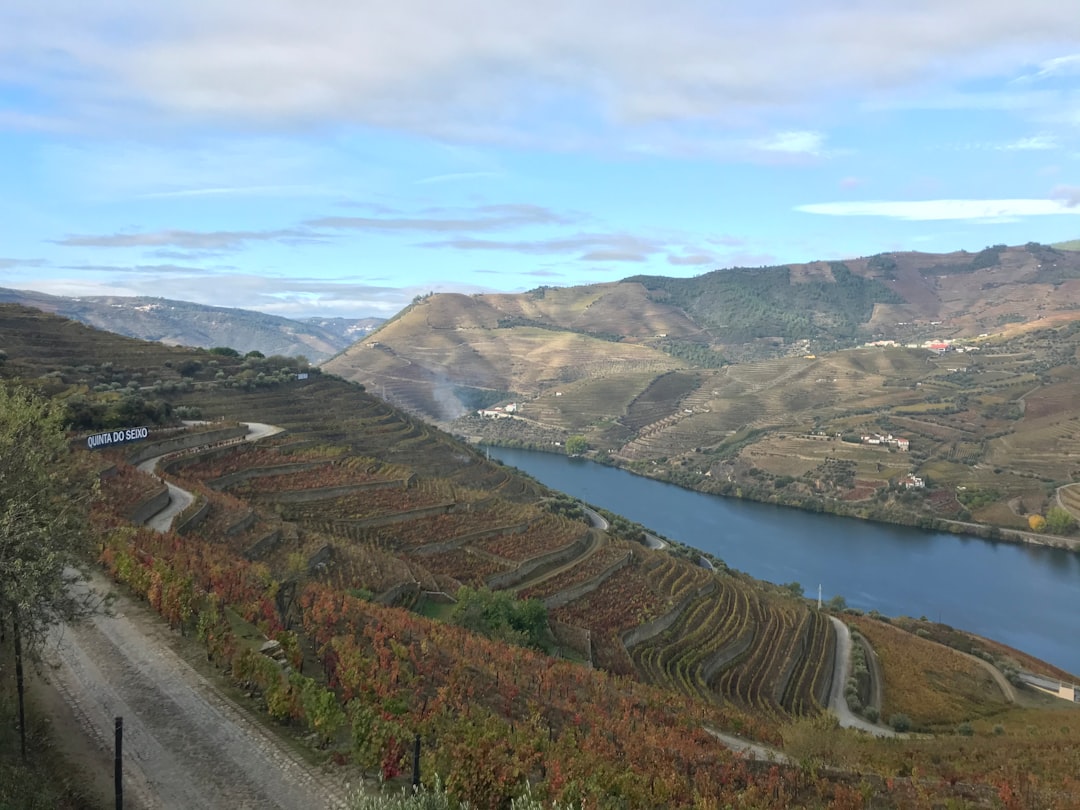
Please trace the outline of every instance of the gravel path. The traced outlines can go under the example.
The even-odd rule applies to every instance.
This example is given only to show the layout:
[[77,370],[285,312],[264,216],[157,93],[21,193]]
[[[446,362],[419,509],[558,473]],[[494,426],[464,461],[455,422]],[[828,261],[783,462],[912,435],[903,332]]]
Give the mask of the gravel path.
[[869,722],[851,712],[844,695],[844,688],[850,673],[850,659],[852,639],[848,627],[838,618],[829,616],[837,635],[837,643],[832,686],[830,695],[829,708],[838,717],[841,727],[858,729],[879,737],[887,737],[898,736],[893,730]]
[[[314,807],[345,807],[346,786],[308,766],[301,758],[229,700],[171,648],[168,628],[144,607],[121,595],[115,600],[111,616],[98,615],[76,626],[59,629],[48,649],[49,662],[57,667],[51,678],[86,732],[103,748],[112,749],[114,717],[124,717],[125,796],[147,810],[186,810],[190,808],[277,808],[303,810]],[[104,578],[96,575],[90,587],[104,593],[109,587]]]
[[[50,679],[77,719],[83,732],[105,751],[112,751],[115,716],[124,717],[124,806],[146,810],[189,810],[200,808],[310,810],[314,808],[345,808],[350,788],[343,778],[326,774],[306,763],[300,755],[227,697],[207,678],[174,650],[179,639],[145,606],[121,594],[115,598],[110,615],[97,615],[75,626],[58,627],[45,653],[54,670]],[[163,531],[192,496],[172,485],[173,503],[148,524]],[[83,587],[107,594],[112,585],[97,573]],[[279,432],[271,426],[252,423],[249,440]],[[140,466],[153,471],[157,459]]]

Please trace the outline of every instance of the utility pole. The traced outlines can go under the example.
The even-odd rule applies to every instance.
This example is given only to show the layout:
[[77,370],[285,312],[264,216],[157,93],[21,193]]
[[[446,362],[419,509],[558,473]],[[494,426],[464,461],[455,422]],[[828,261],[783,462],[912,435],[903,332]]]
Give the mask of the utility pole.
[[818,594],[817,607],[820,612],[822,605],[822,586],[819,582]]

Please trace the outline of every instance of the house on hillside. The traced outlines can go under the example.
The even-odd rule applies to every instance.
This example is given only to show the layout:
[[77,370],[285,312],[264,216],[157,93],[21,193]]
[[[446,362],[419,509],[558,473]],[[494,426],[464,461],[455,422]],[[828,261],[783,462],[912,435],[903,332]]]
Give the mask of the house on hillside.
[[477,414],[483,418],[512,418],[518,409],[517,403],[510,403],[504,406],[496,406],[492,408],[478,409]]
[[923,478],[910,474],[909,474],[899,479],[898,484],[908,490],[915,489],[923,489],[925,486],[925,482]]
[[861,435],[860,439],[863,444],[878,446],[890,446],[902,451],[908,451],[910,444],[908,439],[900,437],[895,437],[891,434],[872,433],[870,434]]

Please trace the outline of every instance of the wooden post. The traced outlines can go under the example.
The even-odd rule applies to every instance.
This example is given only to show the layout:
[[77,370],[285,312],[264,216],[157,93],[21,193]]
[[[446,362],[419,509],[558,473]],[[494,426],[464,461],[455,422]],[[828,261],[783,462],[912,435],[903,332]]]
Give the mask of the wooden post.
[[420,735],[417,733],[414,738],[412,777],[412,784],[414,792],[419,790],[421,782],[420,763],[421,741]]
[[20,750],[22,762],[26,762],[27,757],[26,746],[26,736],[24,674],[20,624],[17,612],[13,618],[13,637],[15,657],[16,679],[18,703],[18,718],[20,738]]
[[123,810],[122,762],[123,719],[119,716],[115,718],[115,740],[114,773],[115,805],[116,810]]

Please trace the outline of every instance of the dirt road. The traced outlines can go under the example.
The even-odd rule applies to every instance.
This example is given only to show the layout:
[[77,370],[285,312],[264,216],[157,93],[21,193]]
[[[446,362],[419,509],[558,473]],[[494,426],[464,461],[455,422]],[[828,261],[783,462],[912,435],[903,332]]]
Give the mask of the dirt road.
[[[188,810],[192,808],[279,808],[286,810],[345,807],[349,788],[342,774],[323,774],[224,694],[211,676],[205,675],[175,649],[188,649],[148,607],[118,594],[110,615],[97,615],[79,625],[57,628],[44,654],[54,668],[49,678],[88,738],[100,749],[96,761],[107,761],[101,754],[112,751],[115,716],[123,717],[125,806],[147,810]],[[167,531],[174,515],[190,502],[190,493],[170,485],[173,502],[147,525]],[[113,588],[99,573],[82,587],[104,594]],[[248,440],[278,432],[270,425],[251,424]],[[139,465],[153,471],[158,459]]]
[[844,695],[844,689],[850,673],[851,634],[847,626],[838,618],[829,616],[837,635],[837,643],[832,686],[830,694],[829,708],[837,716],[842,727],[859,729],[875,736],[884,737],[898,736],[893,730],[869,722],[851,712]]
[[[198,808],[278,808],[345,807],[346,786],[310,767],[242,709],[236,707],[212,683],[172,649],[171,631],[148,609],[121,595],[114,601],[112,616],[99,615],[77,626],[60,628],[46,651],[47,661],[57,667],[50,677],[88,735],[107,751],[112,748],[114,717],[124,718],[125,799],[133,799],[129,806],[155,810]],[[89,586],[102,593],[110,587],[104,577],[96,576]]]

